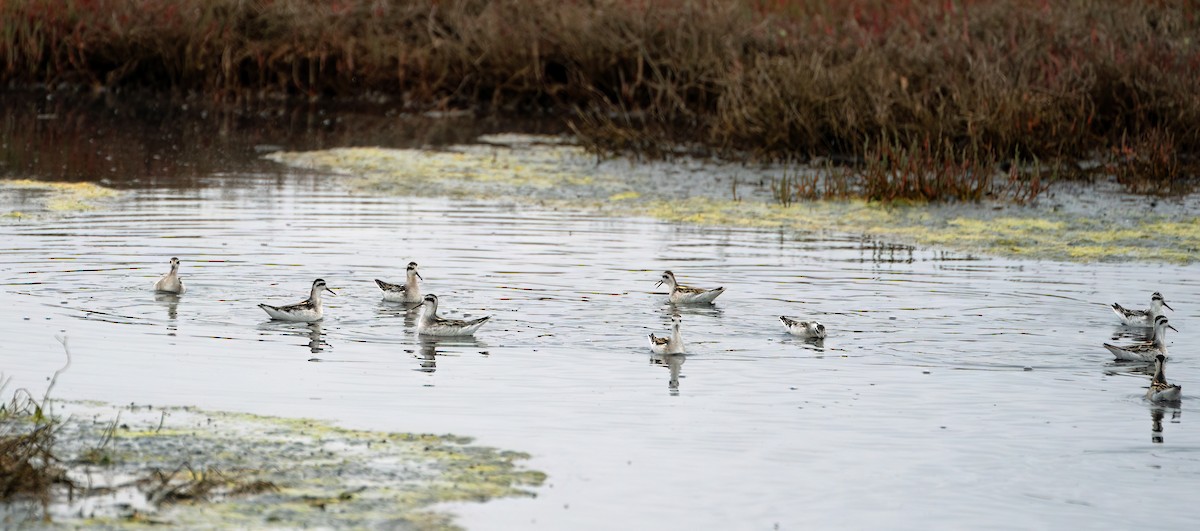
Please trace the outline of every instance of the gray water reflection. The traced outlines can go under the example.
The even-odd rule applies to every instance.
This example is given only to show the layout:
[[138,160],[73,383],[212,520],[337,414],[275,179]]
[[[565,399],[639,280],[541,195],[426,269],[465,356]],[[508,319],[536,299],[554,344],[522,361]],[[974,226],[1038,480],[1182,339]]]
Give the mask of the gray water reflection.
[[[15,386],[35,387],[62,364],[54,333],[70,333],[76,359],[55,390],[64,398],[176,405],[333,419],[352,427],[474,435],[483,443],[527,451],[552,479],[536,498],[457,507],[468,527],[608,528],[617,525],[678,528],[971,527],[985,518],[1016,527],[1131,527],[1152,520],[1169,529],[1192,525],[1184,496],[1200,477],[1200,427],[1181,421],[1200,371],[1190,347],[1200,341],[1200,267],[1009,261],[887,246],[853,236],[794,236],[769,230],[686,226],[482,201],[356,197],[340,191],[324,177],[245,173],[234,187],[141,190],[110,210],[0,225],[0,294],[1,365]],[[1100,345],[1116,331],[1109,302],[1141,299],[1157,289],[1176,307],[1171,380],[1185,385],[1184,401],[1146,440],[1146,367],[1115,364]],[[400,278],[408,261],[421,262],[426,290],[444,297],[450,317],[495,315],[473,340],[426,340],[413,334],[414,314],[382,300],[373,278]],[[320,324],[271,323],[255,303],[283,298],[319,276],[339,289]],[[714,306],[672,306],[652,284],[663,269],[685,272],[689,283],[728,287]],[[677,310],[683,317],[688,356],[655,360],[645,342]],[[175,299],[158,299],[148,288],[169,256],[181,257],[189,292]],[[810,316],[827,325],[829,337],[819,344],[788,336],[777,319],[780,314]],[[1127,503],[1153,491],[1159,505]]]
[[[155,293],[154,300],[162,305],[166,309],[167,319],[173,322],[178,316],[178,307],[181,299],[180,295],[172,293]],[[174,325],[168,325],[168,330],[174,330]]]
[[439,358],[451,358],[473,356],[480,356],[485,357],[489,355],[487,343],[473,337],[442,337],[420,336],[416,339],[418,347],[415,351],[410,349],[406,351],[411,353],[420,365],[415,370],[419,372],[432,373],[437,371]]
[[682,366],[686,360],[686,354],[651,354],[649,363],[653,366],[659,366],[667,368],[669,372],[668,388],[672,396],[679,396],[679,382]]

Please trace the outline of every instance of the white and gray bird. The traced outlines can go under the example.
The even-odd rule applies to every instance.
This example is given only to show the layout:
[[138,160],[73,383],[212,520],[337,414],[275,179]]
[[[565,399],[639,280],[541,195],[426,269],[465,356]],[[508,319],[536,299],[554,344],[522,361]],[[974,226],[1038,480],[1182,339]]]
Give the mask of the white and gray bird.
[[159,292],[168,293],[183,294],[186,289],[178,273],[180,266],[180,260],[176,257],[170,258],[170,271],[158,279],[154,285],[154,290]]
[[650,346],[652,353],[657,354],[679,354],[684,352],[684,347],[680,333],[681,317],[675,314],[671,319],[672,323],[670,336],[662,337],[657,337],[653,333],[649,334]]
[[724,292],[724,287],[719,287],[711,289],[696,288],[683,285],[678,283],[673,272],[668,270],[663,273],[660,280],[656,283],[656,287],[665,284],[670,290],[669,301],[676,304],[697,304],[712,303],[712,301]]
[[826,337],[826,330],[823,324],[816,321],[800,321],[794,318],[784,316],[780,316],[779,318],[790,334],[803,338],[822,339]]
[[1155,323],[1155,318],[1164,314],[1163,308],[1174,310],[1165,301],[1160,292],[1154,292],[1151,297],[1151,303],[1149,308],[1145,310],[1129,309],[1125,308],[1118,303],[1113,303],[1111,307],[1113,311],[1124,324],[1131,326],[1153,327]]
[[280,307],[263,304],[257,305],[262,309],[273,319],[277,320],[299,322],[313,322],[321,320],[323,316],[322,302],[321,298],[324,291],[337,296],[334,292],[328,288],[325,281],[321,279],[317,279],[313,282],[309,298],[301,303]]
[[490,319],[490,315],[471,320],[446,319],[437,315],[438,305],[438,299],[436,295],[428,294],[423,297],[421,304],[423,309],[417,325],[417,331],[418,335],[439,336],[471,336],[486,322]]
[[1166,329],[1178,330],[1171,326],[1166,316],[1161,316],[1157,320],[1152,341],[1145,343],[1140,343],[1124,346],[1118,346],[1106,343],[1102,345],[1111,352],[1118,361],[1135,361],[1150,362],[1154,361],[1158,355],[1167,356],[1167,347],[1165,341]]
[[418,280],[423,280],[418,271],[418,266],[416,262],[411,262],[407,265],[406,276],[406,280],[404,284],[397,284],[389,283],[379,279],[375,279],[376,283],[383,292],[383,300],[391,302],[419,302],[423,300],[420,289]]

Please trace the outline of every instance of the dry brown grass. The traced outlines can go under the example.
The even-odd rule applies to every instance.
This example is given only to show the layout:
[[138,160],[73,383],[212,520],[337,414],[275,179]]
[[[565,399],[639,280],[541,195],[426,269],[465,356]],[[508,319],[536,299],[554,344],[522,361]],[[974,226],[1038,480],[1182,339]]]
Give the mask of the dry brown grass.
[[[43,407],[47,399],[38,400],[25,390],[19,388],[8,402],[0,405],[0,503],[9,503],[21,501],[34,501],[42,506],[44,519],[52,496],[52,489],[57,485],[72,485],[71,481],[66,477],[66,472],[54,450],[57,424],[44,414]],[[7,387],[8,381],[0,375],[0,394]]]
[[[245,0],[19,0],[1,4],[0,71],[3,81],[120,90],[136,87],[199,94],[222,102],[278,97],[366,97],[400,102],[407,106],[561,113],[593,149],[663,155],[680,149],[799,161],[830,154],[899,162],[935,157],[932,167],[887,169],[908,196],[979,198],[978,168],[995,170],[1015,157],[1055,164],[1083,159],[1106,158],[1138,190],[1194,178],[1200,135],[1200,35],[1196,4],[1188,1],[1001,0],[851,1],[675,0],[516,1]],[[879,173],[859,172],[869,188]],[[892,149],[922,151],[892,157]],[[1007,189],[1008,182],[992,182],[992,189]]]

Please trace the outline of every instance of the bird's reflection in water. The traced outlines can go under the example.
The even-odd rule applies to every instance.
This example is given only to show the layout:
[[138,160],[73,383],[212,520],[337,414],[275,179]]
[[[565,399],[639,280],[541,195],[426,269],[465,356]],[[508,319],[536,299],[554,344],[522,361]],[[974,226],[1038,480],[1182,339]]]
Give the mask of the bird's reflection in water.
[[669,393],[673,396],[678,396],[679,392],[679,381],[681,368],[686,359],[686,354],[655,354],[650,356],[650,364],[665,367],[669,370],[669,378],[668,385]]
[[154,296],[156,302],[162,304],[166,307],[168,320],[177,320],[177,308],[181,298],[179,294],[158,292]]
[[790,336],[780,341],[781,344],[797,344],[814,351],[822,357],[826,350],[824,344],[825,338],[803,338]]
[[418,351],[413,354],[419,360],[419,366],[416,370],[420,372],[431,373],[436,372],[436,365],[437,345],[436,341],[431,341],[421,340]]
[[315,322],[313,323],[308,323],[306,327],[308,329],[307,336],[309,340],[308,345],[311,353],[316,354],[326,349],[329,345],[323,338],[323,332],[321,322]]
[[405,327],[414,327],[424,307],[418,303],[402,303],[396,302],[380,301],[378,312],[381,317],[393,318],[398,317],[403,317]]
[[179,327],[176,322],[178,314],[177,310],[180,299],[180,295],[173,293],[156,292],[155,295],[155,301],[160,304],[166,307],[168,320],[167,327],[167,334],[170,336],[175,336]]
[[307,348],[311,354],[316,354],[332,348],[324,338],[324,334],[321,322],[315,322],[309,323],[295,322],[268,321],[257,326],[261,330],[268,330],[277,332],[287,336],[296,336],[308,340],[301,344]]
[[455,356],[471,351],[477,351],[481,354],[487,356],[486,344],[471,336],[465,337],[440,337],[420,336],[418,348],[413,354],[420,364],[415,370],[420,372],[431,373],[435,372],[437,368],[437,356]]
[[1181,410],[1177,408],[1156,407],[1151,409],[1151,418],[1152,422],[1151,439],[1152,443],[1160,444],[1164,442],[1162,422],[1166,411],[1170,410],[1172,414],[1171,419],[1171,423],[1178,423],[1181,416]]
[[1154,375],[1155,368],[1153,364],[1148,365],[1144,362],[1134,361],[1111,361],[1106,365],[1105,374],[1110,375],[1139,375],[1151,377]]
[[1154,328],[1150,327],[1115,326],[1110,338],[1114,341],[1129,340],[1137,342],[1144,342],[1151,341],[1153,336]]
[[683,304],[667,303],[666,308],[669,312],[669,315],[713,317],[720,318],[724,312],[720,307],[714,304]]

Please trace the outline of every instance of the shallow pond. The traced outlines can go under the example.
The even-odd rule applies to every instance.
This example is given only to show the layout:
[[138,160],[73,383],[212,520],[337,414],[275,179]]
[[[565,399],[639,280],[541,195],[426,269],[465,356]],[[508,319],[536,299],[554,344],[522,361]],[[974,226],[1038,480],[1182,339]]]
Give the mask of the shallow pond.
[[[466,528],[610,529],[616,527],[695,529],[874,527],[903,528],[1129,528],[1151,521],[1164,528],[1191,528],[1198,514],[1188,501],[1200,475],[1200,438],[1192,389],[1200,389],[1200,367],[1193,347],[1200,339],[1200,267],[1136,263],[1086,264],[989,258],[882,243],[853,236],[679,224],[490,200],[364,196],[342,187],[338,176],[301,174],[260,161],[232,160],[187,184],[127,183],[122,196],[94,211],[0,222],[0,331],[6,338],[0,365],[16,386],[39,387],[63,362],[54,334],[69,333],[75,361],[55,387],[58,397],[328,419],[351,429],[469,434],[481,444],[531,453],[528,466],[550,476],[536,497],[452,506]],[[1137,366],[1117,366],[1100,344],[1124,333],[1106,304],[1116,301],[1143,308],[1157,289],[1174,308],[1170,379],[1185,386],[1181,408],[1155,408],[1141,399],[1149,379]],[[397,304],[382,302],[372,279],[400,281],[408,261],[420,263],[426,292],[437,293],[449,316],[494,316],[471,340],[424,341],[414,335],[411,317]],[[269,322],[256,303],[297,303],[317,276],[336,290],[319,325]],[[663,269],[673,269],[684,283],[728,288],[713,306],[672,307],[654,284]],[[688,354],[682,359],[657,360],[648,353],[647,334],[666,331],[673,311],[681,314]],[[831,332],[821,344],[784,335],[778,315],[817,317]],[[181,297],[157,296],[148,289],[176,255],[189,291]]]

